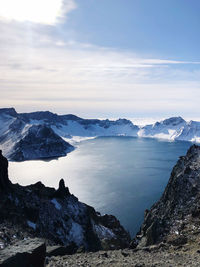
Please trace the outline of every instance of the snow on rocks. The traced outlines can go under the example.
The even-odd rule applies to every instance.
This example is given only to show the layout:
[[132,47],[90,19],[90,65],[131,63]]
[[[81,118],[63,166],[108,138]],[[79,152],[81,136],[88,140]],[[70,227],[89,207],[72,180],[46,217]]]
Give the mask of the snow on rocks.
[[84,119],[71,114],[67,115],[59,115],[49,112],[50,111],[27,113],[17,113],[14,109],[0,109],[0,121],[1,125],[0,134],[0,148],[10,160],[17,161],[32,159],[38,159],[64,156],[74,149],[73,145],[77,145],[80,141],[101,136],[126,136],[143,137],[164,139],[172,141],[177,140],[196,142],[200,142],[200,122],[194,121],[187,122],[182,117],[174,117],[157,122],[156,123],[144,126],[138,126],[133,124],[130,120],[124,119],[112,120]]

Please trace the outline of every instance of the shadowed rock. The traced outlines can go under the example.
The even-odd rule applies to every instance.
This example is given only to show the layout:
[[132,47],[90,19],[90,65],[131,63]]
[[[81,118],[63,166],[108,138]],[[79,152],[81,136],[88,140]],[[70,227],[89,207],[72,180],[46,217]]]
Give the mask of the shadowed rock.
[[0,150],[0,191],[8,191],[11,185],[11,183],[8,177],[8,161],[2,154],[2,150]]
[[[65,247],[65,251],[72,253],[78,248],[83,247],[85,251],[95,251],[103,248],[107,249],[122,248],[129,246],[130,236],[115,217],[110,215],[102,216],[91,207],[79,201],[74,195],[70,194],[68,187],[66,187],[63,179],[60,180],[58,190],[44,186],[41,182],[27,186],[21,186],[17,184],[12,184],[8,178],[8,160],[1,155],[0,161],[1,179],[1,190],[5,190],[0,195],[0,228],[6,224],[16,228],[16,232],[8,229],[10,239],[4,238],[3,241],[4,248],[13,242],[20,231],[19,229],[23,229],[22,233],[26,233],[26,236],[35,237],[42,237],[49,241],[50,245],[57,245]],[[10,190],[10,185],[12,185],[12,190]],[[63,249],[61,249],[63,254]]]
[[152,206],[151,210],[145,213],[145,218],[140,231],[137,236],[136,240],[133,240],[132,245],[133,246],[138,243],[140,247],[166,242],[175,245],[181,245],[187,242],[188,236],[192,236],[196,229],[198,230],[200,221],[199,217],[200,203],[200,146],[192,145],[185,156],[180,157],[180,158],[172,171],[171,176],[163,194],[159,201]]
[[36,239],[29,239],[17,242],[15,245],[11,246],[8,247],[3,250],[0,250],[0,267],[43,267],[45,262],[46,250],[46,246],[44,241],[40,239],[34,238]]
[[54,194],[53,197],[58,198],[63,198],[69,196],[70,194],[68,187],[65,187],[65,184],[63,179],[61,179],[59,183],[59,187]]

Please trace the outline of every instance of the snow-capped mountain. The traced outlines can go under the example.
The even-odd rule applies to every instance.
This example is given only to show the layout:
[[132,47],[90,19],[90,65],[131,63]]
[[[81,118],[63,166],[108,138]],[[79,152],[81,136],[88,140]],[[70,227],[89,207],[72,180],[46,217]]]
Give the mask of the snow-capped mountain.
[[124,119],[112,120],[84,119],[71,114],[65,115],[58,115],[47,111],[43,111],[28,113],[18,113],[12,108],[0,109],[0,147],[6,156],[11,160],[22,160],[64,156],[74,148],[70,144],[74,144],[74,140],[100,136],[128,136],[143,137],[158,138],[170,140],[180,140],[196,142],[200,142],[200,122],[192,121],[188,122],[180,117],[173,117],[153,124],[140,127],[133,124],[130,120]]
[[19,161],[33,159],[56,157],[65,156],[69,152],[73,150],[73,146],[64,140],[52,130],[50,126],[49,126],[44,123],[38,124],[40,123],[33,124],[29,123],[29,121],[19,114],[16,113],[14,109],[0,109],[0,147],[3,151],[6,156],[11,160],[15,161]]
[[139,129],[139,127],[134,125],[131,121],[124,119],[119,119],[115,121],[109,120],[87,119],[83,119],[72,114],[66,115],[58,115],[47,111],[48,112],[39,112],[27,113],[19,114],[21,118],[30,124],[45,124],[50,125],[53,130],[58,134],[63,137],[67,137],[67,138],[75,136],[88,137],[100,136],[123,135],[127,135],[136,136]]
[[141,128],[138,132],[138,136],[141,137],[147,137],[164,139],[171,140],[191,141],[192,142],[200,142],[200,122],[194,121],[186,122],[183,118],[179,117],[173,117],[168,119],[167,119],[160,122],[156,122],[155,124],[147,125]]
[[153,124],[142,127],[138,132],[138,136],[143,137],[149,137],[167,139],[174,140],[178,131],[182,128],[187,125],[187,122],[183,119],[180,117],[174,117],[167,119],[160,122],[157,122]]

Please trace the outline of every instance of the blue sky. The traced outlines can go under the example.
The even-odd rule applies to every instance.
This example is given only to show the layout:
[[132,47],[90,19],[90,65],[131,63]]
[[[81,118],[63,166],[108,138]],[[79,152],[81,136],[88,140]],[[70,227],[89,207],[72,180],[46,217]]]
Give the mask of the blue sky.
[[50,0],[0,0],[0,59],[0,83],[1,97],[0,102],[2,107],[14,106],[18,111],[49,110],[59,113],[72,113],[86,117],[163,117],[179,115],[189,118],[200,117],[199,103],[200,93],[200,36],[199,32],[200,26],[200,0],[166,0]]
[[68,26],[74,29],[77,34],[76,38],[81,42],[82,41],[108,47],[113,47],[121,49],[129,49],[139,53],[143,53],[149,56],[154,55],[172,59],[176,58],[182,60],[184,56],[184,60],[200,60],[199,45],[200,39],[199,28],[200,18],[199,20],[200,2],[197,0],[166,0],[106,0],[93,0],[85,1],[79,0],[77,3],[79,8],[70,15],[70,23],[65,23],[64,27]]

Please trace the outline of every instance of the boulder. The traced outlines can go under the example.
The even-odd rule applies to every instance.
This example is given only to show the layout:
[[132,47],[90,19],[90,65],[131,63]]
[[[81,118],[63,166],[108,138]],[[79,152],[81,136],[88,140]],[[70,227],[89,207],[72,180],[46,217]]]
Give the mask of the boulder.
[[36,238],[34,239],[29,239],[21,241],[18,241],[15,245],[9,246],[6,248],[2,250],[0,250],[0,267],[43,267],[45,262],[46,251],[46,247],[45,242],[41,239]]
[[53,256],[59,256],[70,255],[76,252],[77,251],[77,247],[75,243],[70,244],[72,245],[66,246],[47,246],[47,249],[46,256],[50,257]]

